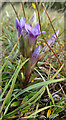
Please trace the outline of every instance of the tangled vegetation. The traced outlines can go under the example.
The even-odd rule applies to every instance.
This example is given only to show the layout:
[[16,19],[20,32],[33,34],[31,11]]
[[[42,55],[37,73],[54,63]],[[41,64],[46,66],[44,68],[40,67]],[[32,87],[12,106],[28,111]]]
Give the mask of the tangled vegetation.
[[1,111],[0,109],[1,116],[0,120],[28,120],[26,119],[35,120],[52,120],[65,119],[65,106],[66,108],[65,99],[65,80],[64,59],[64,14],[63,12],[59,10],[59,12],[55,10],[51,9],[51,8],[53,4],[52,2],[48,7],[48,2],[44,4],[45,3],[24,3],[20,2],[22,3],[8,3],[2,11],[2,21],[1,26],[2,24],[2,35],[0,35],[0,40],[2,43],[2,57],[3,55],[2,62],[2,66],[0,70],[0,72],[2,75],[2,82],[1,80],[2,92],[0,98],[1,104],[2,102]]

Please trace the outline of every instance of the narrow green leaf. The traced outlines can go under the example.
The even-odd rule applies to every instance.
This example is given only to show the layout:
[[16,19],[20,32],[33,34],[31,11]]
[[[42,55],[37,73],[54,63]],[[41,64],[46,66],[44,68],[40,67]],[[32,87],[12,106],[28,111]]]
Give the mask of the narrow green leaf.
[[[3,116],[3,118],[6,118],[15,114],[16,114],[16,113],[19,109],[23,108],[29,103],[39,96],[41,93],[42,91],[43,93],[44,87],[43,87],[38,91],[40,92],[38,92],[25,103],[10,113],[8,113],[8,114]],[[9,104],[10,106],[10,103]]]
[[58,75],[56,74],[60,74],[59,73],[63,67],[65,65],[63,64],[60,68],[54,75],[51,79],[53,79]]
[[6,96],[1,108],[0,113],[1,113],[2,109],[3,111],[4,106],[9,98],[10,93],[11,95],[12,89],[13,88],[11,88]]
[[17,102],[13,102],[11,105],[11,107],[14,106],[15,107],[19,105],[20,101],[15,101]]
[[[46,86],[48,94],[51,99],[53,104],[55,105],[54,100],[49,90],[48,86]],[[44,82],[45,80],[41,73],[35,68],[35,69],[41,77],[43,80]]]
[[[30,90],[34,88],[34,89],[38,87],[39,87],[53,83],[59,82],[65,80],[66,80],[65,78],[60,78],[62,79],[56,79],[49,81],[51,80],[47,81],[38,83],[30,86],[26,88],[16,95],[11,101],[9,105],[10,105],[13,100],[17,97],[25,92]],[[8,115],[2,116],[5,118],[7,116],[7,117],[12,115],[16,113],[19,109],[23,108],[25,106],[20,106],[19,108],[15,110],[8,114]]]
[[[4,107],[4,106],[8,99],[8,97],[10,98],[16,81],[16,79],[21,68],[22,68],[23,65],[30,59],[28,58],[27,60],[25,60],[25,62],[24,62],[20,65],[20,67],[18,68],[17,72],[15,73],[14,78],[13,77],[12,84],[11,84],[11,87],[6,97],[5,98],[0,113]],[[7,97],[7,96],[9,96]],[[10,91],[11,91],[11,92]],[[9,101],[10,101],[10,100]]]

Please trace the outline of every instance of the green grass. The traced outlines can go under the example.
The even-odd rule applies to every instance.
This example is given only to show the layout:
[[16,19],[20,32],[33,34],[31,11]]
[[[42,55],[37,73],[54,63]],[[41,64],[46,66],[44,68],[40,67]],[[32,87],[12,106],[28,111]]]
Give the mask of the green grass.
[[[2,104],[1,110],[0,112],[3,111],[0,119],[7,120],[15,118],[16,119],[20,117],[27,120],[29,117],[31,120],[35,119],[34,120],[42,119],[41,116],[44,119],[47,119],[48,110],[50,109],[51,113],[48,115],[50,120],[54,118],[57,119],[63,118],[65,117],[64,112],[65,114],[65,99],[64,99],[66,95],[65,94],[65,90],[64,86],[65,82],[65,78],[63,68],[62,70],[64,63],[64,57],[60,49],[60,47],[57,41],[56,40],[52,48],[59,58],[62,63],[62,65],[60,68],[60,64],[55,56],[54,56],[50,58],[50,57],[53,53],[50,51],[46,52],[43,59],[42,60],[38,62],[37,66],[35,67],[30,79],[27,87],[23,89],[22,81],[21,80],[20,71],[25,64],[29,61],[29,58],[23,60],[22,55],[21,57],[19,53],[19,49],[18,36],[17,31],[14,24],[16,15],[10,3],[7,3],[7,5],[5,7],[2,11],[2,36],[0,36],[0,41],[3,41],[3,50],[2,48],[3,53],[2,68],[1,66],[0,72],[2,75],[2,83],[1,81],[2,89],[2,93],[0,97],[0,101],[4,102]],[[59,14],[55,9],[55,11],[48,8],[47,11],[50,17],[52,22],[55,29],[60,31],[58,39],[61,45],[62,49],[64,49],[64,36],[62,32],[64,31],[64,16],[63,12],[59,12]],[[39,11],[40,13],[42,30],[47,32],[44,35],[46,39],[47,40],[48,40],[50,36],[54,33],[51,25],[43,8],[39,5]],[[27,4],[26,2],[26,6],[24,8],[27,20],[27,23],[29,23],[29,21],[34,11],[36,12],[37,20],[38,23],[38,17],[37,10],[32,8],[31,4]],[[22,16],[24,17],[23,11],[22,10],[21,3],[17,4],[14,4],[15,7],[17,12],[18,12],[19,18]],[[37,45],[40,43],[43,46],[45,43],[42,37],[42,35],[38,36]],[[61,112],[61,116],[60,118],[60,114]],[[57,101],[56,99],[57,96]]]

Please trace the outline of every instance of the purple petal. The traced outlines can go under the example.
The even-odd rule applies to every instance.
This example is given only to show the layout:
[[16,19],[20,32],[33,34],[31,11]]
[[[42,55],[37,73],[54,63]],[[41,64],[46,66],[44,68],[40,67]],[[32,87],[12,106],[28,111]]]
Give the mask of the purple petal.
[[36,36],[38,36],[39,32],[39,24],[36,24],[36,25],[33,29],[29,24],[25,24],[26,31],[30,34],[31,34],[35,37]]
[[34,51],[32,55],[33,58],[38,58],[40,51],[40,43],[38,46]]
[[32,27],[28,24],[25,24],[25,26],[26,30],[29,35],[29,44],[33,46],[34,46],[35,42],[37,38],[37,37],[34,36],[34,32]]
[[[36,37],[41,34],[41,32],[39,33],[40,28],[39,23],[37,23],[34,28],[33,30],[33,32],[34,30],[33,35]],[[46,31],[42,31],[43,35],[45,32]]]
[[21,33],[21,29],[19,27],[18,29],[18,37],[20,37]]
[[53,45],[56,39],[56,35],[58,36],[59,33],[59,29],[58,31],[57,29],[56,34],[55,36],[55,33],[52,35],[48,41],[48,43],[51,47]]
[[20,24],[21,28],[25,27],[25,19],[22,18],[24,17],[21,17],[20,22]]
[[39,23],[37,23],[33,29],[33,30],[32,34],[37,37],[39,33],[39,29],[40,29]]
[[58,31],[57,29],[56,34],[55,36],[55,33],[51,36],[55,37],[56,40],[56,35],[58,36],[59,33],[59,29]]
[[56,33],[57,37],[59,33],[59,30],[57,30]]
[[20,26],[18,18],[16,16],[15,22],[15,26],[18,31],[18,28],[20,28]]
[[26,30],[29,34],[32,33],[32,27],[28,24],[26,22],[25,26]]
[[38,31],[38,34],[40,29],[39,23],[37,23],[34,28],[34,30]]
[[15,20],[15,27],[17,28],[18,32],[18,36],[19,38],[20,34],[22,34],[24,38],[25,26],[25,18],[24,20],[22,16],[19,23],[19,21],[17,17]]
[[[42,31],[43,35],[46,31]],[[41,31],[40,33],[37,35],[41,35]]]
[[[54,46],[53,45],[56,39],[56,35],[58,36],[59,32],[59,29],[58,31],[57,29],[56,34],[55,36],[55,33],[51,36],[47,42],[50,46]],[[43,52],[45,52],[49,50],[49,48],[46,44],[43,48]]]

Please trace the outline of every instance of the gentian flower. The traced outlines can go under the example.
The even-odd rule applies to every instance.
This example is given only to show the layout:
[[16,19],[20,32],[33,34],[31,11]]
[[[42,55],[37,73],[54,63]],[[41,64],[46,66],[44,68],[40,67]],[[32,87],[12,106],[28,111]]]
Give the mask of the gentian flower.
[[35,65],[38,60],[39,55],[40,51],[40,44],[39,44],[34,51],[31,57],[31,67],[32,65],[35,66],[33,65],[35,62]]
[[40,44],[39,44],[34,51],[32,55],[32,58],[38,58],[40,51]]
[[[25,24],[25,26],[26,30],[29,35],[29,44],[32,45],[30,44],[35,45],[36,40],[38,35],[42,34],[41,33],[41,31],[39,34],[40,27],[38,22],[33,29],[29,24]],[[45,33],[45,31],[42,32]]]
[[40,52],[40,44],[39,44],[34,51],[28,63],[28,75],[29,77],[32,72],[36,64],[37,64]]
[[24,20],[22,16],[19,23],[19,21],[17,17],[16,16],[15,22],[15,26],[18,31],[18,36],[19,38],[20,34],[22,34],[24,38],[25,26],[25,18]]
[[[54,46],[53,45],[56,39],[56,35],[58,36],[59,32],[59,29],[58,31],[57,29],[56,34],[55,36],[55,33],[51,36],[47,42],[50,46]],[[46,44],[43,49],[43,53],[44,52],[49,50],[49,48]]]
[[56,34],[55,36],[55,33],[52,35],[48,41],[48,43],[51,47],[53,45],[56,39],[56,35],[58,36],[59,33],[59,29],[58,31],[57,29]]

